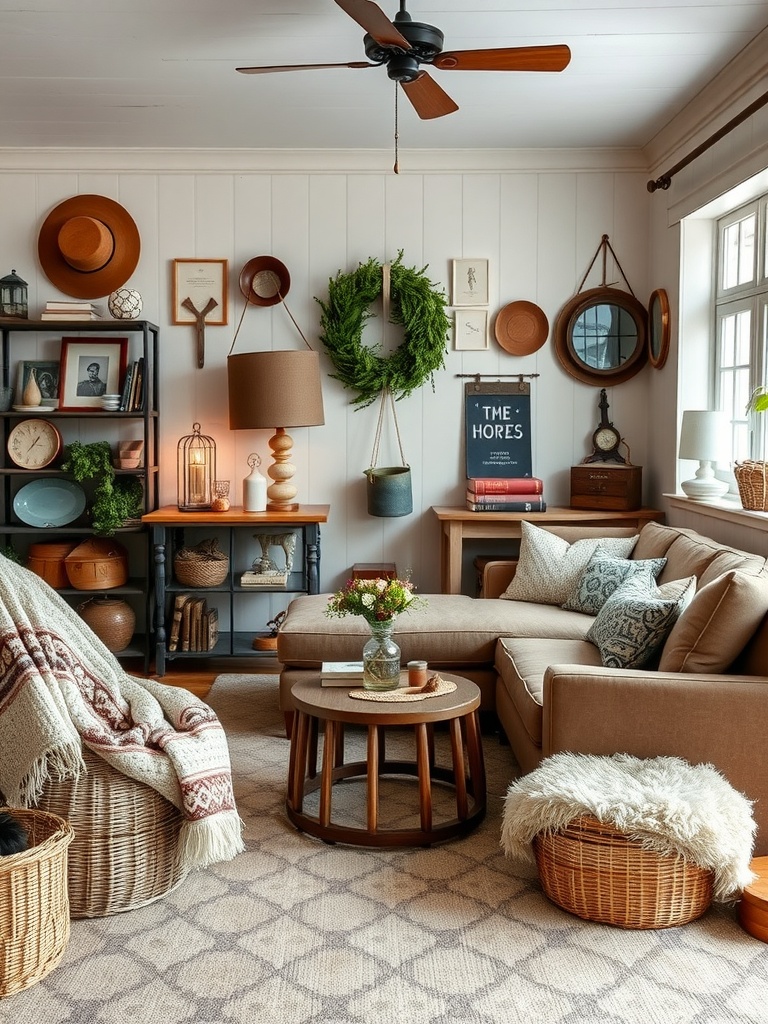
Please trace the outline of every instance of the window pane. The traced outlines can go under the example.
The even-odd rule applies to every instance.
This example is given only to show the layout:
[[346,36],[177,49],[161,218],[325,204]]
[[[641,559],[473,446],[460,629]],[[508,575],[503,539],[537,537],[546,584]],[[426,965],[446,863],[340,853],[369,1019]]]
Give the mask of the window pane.
[[749,458],[749,440],[748,429],[746,423],[736,423],[734,426],[734,444],[733,448],[734,460],[742,461]]
[[723,288],[727,289],[748,283],[754,279],[755,231],[756,217],[752,214],[729,225],[723,230]]
[[736,346],[735,361],[737,365],[748,365],[750,360],[751,310],[746,310],[737,314],[736,319],[737,323],[736,330]]
[[741,222],[741,226],[739,254],[739,284],[744,284],[754,280],[755,231],[755,218],[751,217]]
[[721,351],[720,362],[722,367],[729,367],[734,365],[735,361],[735,317],[728,316],[721,319]]

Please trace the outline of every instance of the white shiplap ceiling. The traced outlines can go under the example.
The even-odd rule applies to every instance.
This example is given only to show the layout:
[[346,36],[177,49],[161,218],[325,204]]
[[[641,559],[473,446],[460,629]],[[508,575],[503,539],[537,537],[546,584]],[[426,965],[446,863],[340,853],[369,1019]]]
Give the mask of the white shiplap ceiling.
[[[331,0],[0,0],[0,147],[281,148],[381,149],[391,145],[395,88],[384,68],[315,70],[250,77],[234,72],[239,65],[364,61],[363,30]],[[412,19],[435,25],[445,33],[445,50],[564,43],[573,51],[570,65],[561,73],[431,71],[432,75],[460,106],[458,113],[422,122],[400,93],[400,146],[427,149],[549,147],[642,147],[768,24],[768,3],[761,0],[524,0],[408,0]],[[379,6],[393,19],[400,0],[381,0]]]

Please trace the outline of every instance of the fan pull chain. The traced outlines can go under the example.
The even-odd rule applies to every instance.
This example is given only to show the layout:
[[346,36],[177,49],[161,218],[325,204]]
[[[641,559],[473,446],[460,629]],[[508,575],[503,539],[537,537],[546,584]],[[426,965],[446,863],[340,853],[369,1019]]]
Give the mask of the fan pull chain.
[[395,88],[394,117],[394,144],[395,158],[393,170],[395,174],[399,174],[398,139],[399,141],[398,122],[398,84],[396,81],[394,88]]

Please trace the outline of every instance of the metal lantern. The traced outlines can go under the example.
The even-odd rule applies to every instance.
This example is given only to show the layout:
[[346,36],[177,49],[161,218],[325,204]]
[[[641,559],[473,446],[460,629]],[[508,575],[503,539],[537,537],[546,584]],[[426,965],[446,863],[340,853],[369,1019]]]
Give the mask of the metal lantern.
[[193,434],[185,435],[179,440],[177,448],[177,479],[178,507],[180,511],[196,512],[210,509],[213,498],[213,483],[216,477],[216,445],[212,437],[200,434],[200,423],[193,423]]
[[12,272],[0,279],[0,317],[23,319],[28,319],[28,284],[18,276],[14,269]]

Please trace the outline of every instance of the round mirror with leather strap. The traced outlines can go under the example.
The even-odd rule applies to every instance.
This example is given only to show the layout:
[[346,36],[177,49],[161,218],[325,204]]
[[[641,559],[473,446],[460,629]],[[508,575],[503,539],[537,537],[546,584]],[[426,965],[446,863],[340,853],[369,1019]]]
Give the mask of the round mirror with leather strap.
[[555,322],[554,331],[555,348],[560,362],[570,375],[583,382],[594,385],[621,383],[631,378],[644,366],[648,356],[647,345],[647,313],[645,307],[631,293],[615,288],[604,286],[577,293],[561,309]]

